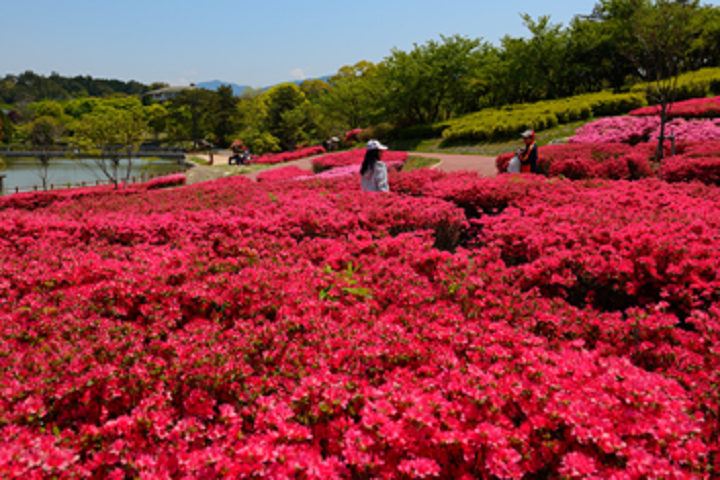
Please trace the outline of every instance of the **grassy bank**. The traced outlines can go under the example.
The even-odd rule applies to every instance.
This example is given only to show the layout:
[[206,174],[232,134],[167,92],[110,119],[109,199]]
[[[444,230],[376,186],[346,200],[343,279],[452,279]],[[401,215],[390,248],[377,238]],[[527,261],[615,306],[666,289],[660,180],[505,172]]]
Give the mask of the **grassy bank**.
[[[456,142],[450,143],[440,138],[434,139],[408,139],[389,141],[388,145],[394,150],[414,151],[425,153],[435,153],[481,155],[493,156],[515,150],[523,145],[522,139],[518,139],[492,142]],[[542,146],[552,143],[561,143],[573,135],[578,128],[596,119],[586,119],[561,125],[536,133],[537,143]]]

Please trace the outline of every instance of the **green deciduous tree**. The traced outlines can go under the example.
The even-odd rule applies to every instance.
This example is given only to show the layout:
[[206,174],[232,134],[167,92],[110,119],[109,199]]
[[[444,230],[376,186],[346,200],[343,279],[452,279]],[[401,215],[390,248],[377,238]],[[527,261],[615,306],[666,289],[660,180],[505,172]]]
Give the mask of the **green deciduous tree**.
[[324,115],[336,129],[347,131],[353,128],[364,128],[379,118],[382,104],[379,100],[381,85],[377,77],[378,67],[370,62],[363,61],[351,66],[343,66],[337,73],[328,80],[329,89],[318,100]]
[[93,155],[93,160],[95,164],[105,177],[118,188],[119,182],[123,180],[121,161],[124,157],[127,161],[124,179],[127,183],[130,178],[134,158],[146,134],[147,126],[141,111],[137,110],[126,110],[108,109],[85,115],[75,125],[72,143],[85,153]]
[[197,88],[188,88],[181,92],[167,103],[171,120],[175,127],[175,133],[182,139],[191,139],[193,142],[193,148],[197,148],[199,139],[207,134],[211,129],[208,124],[208,116],[212,103],[212,92],[205,89]]
[[409,52],[393,49],[391,55],[386,58],[379,73],[385,88],[384,104],[388,115],[397,122],[405,125],[428,124],[441,119],[454,109],[453,99],[458,98],[470,75],[479,59],[477,50],[481,42],[456,35],[449,37],[441,36],[441,42],[432,40],[421,46],[416,44],[413,50]]
[[249,88],[242,93],[238,107],[239,117],[239,128],[236,137],[242,140],[251,151],[256,153],[275,152],[280,150],[280,140],[269,132],[266,127],[268,116],[268,110],[267,106],[268,96],[258,89]]
[[42,182],[43,189],[47,190],[50,160],[50,152],[52,148],[60,138],[64,127],[53,116],[41,116],[27,125],[27,134],[33,149],[39,152],[37,168],[37,173]]
[[227,85],[222,85],[212,94],[211,103],[209,107],[209,124],[213,134],[225,145],[229,144],[229,139],[232,134],[236,132],[239,127],[240,121],[238,108],[239,98],[235,97],[231,86]]
[[619,31],[625,32],[631,40],[621,45],[622,52],[635,66],[640,76],[649,84],[648,97],[660,106],[661,123],[657,159],[662,159],[665,128],[668,118],[669,109],[677,94],[677,80],[679,75],[692,67],[691,52],[696,41],[702,34],[701,19],[698,15],[699,1],[647,0],[607,0],[602,2],[602,9],[606,16],[607,21]]
[[266,93],[267,116],[266,121],[267,131],[279,140],[282,148],[293,149],[307,124],[307,112],[308,106],[305,95],[295,83],[285,83],[274,87]]
[[152,130],[156,143],[159,139],[160,133],[165,132],[167,128],[169,114],[167,109],[163,106],[159,104],[153,104],[144,108],[149,128]]
[[331,86],[327,81],[320,79],[309,79],[311,80],[306,80],[301,83],[300,86],[301,91],[305,94],[307,99],[311,101],[315,101],[325,94],[330,90]]

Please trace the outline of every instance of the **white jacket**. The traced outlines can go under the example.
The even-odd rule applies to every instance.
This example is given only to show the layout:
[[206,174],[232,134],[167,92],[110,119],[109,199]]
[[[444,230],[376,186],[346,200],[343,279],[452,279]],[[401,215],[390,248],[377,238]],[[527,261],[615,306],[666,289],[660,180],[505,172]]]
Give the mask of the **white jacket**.
[[372,169],[370,169],[361,176],[361,186],[365,191],[372,192],[389,192],[388,173],[386,164],[381,161],[377,161]]

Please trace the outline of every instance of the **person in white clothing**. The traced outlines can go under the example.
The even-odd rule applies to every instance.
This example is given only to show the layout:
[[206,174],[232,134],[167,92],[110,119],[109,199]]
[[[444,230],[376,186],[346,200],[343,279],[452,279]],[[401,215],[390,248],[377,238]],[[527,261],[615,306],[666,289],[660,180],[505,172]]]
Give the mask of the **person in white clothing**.
[[370,192],[388,192],[389,190],[387,165],[381,161],[381,151],[388,149],[377,140],[371,140],[367,143],[365,157],[360,171],[361,177],[361,186],[363,190]]

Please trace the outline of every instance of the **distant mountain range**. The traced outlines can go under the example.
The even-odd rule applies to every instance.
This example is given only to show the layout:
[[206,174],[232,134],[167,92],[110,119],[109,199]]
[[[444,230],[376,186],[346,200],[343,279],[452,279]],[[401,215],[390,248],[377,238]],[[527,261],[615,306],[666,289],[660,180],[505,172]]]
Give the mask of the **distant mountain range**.
[[[228,85],[232,87],[234,96],[239,96],[247,89],[252,87],[246,86],[241,86],[231,82],[225,82],[218,80],[211,80],[213,81],[202,82],[194,84],[199,88],[203,88],[209,90],[217,90],[220,86],[224,85]],[[289,83],[294,83],[298,85],[302,84],[306,80],[291,80]],[[326,75],[328,76],[317,77],[317,79],[324,80],[328,80],[332,75]],[[260,89],[264,91],[276,85],[272,85]],[[282,82],[287,84],[288,82]],[[306,79],[311,80],[313,79]]]

